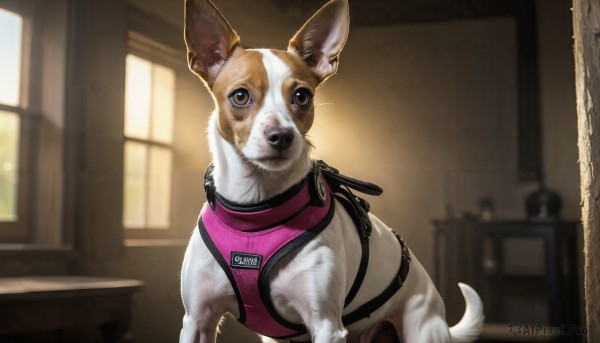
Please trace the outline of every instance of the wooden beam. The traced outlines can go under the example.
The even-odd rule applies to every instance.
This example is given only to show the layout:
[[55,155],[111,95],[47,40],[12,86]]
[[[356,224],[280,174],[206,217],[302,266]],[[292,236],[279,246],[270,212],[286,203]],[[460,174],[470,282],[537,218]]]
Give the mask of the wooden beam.
[[578,117],[578,136],[579,158],[581,181],[582,219],[584,229],[585,279],[585,286],[586,312],[588,332],[588,342],[600,342],[600,2],[596,0],[573,0],[574,52],[575,61],[577,109]]

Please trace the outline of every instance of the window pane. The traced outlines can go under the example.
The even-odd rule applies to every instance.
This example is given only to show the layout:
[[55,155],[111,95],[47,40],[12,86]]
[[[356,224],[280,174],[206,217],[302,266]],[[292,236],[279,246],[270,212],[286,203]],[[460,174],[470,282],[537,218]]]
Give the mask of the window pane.
[[124,226],[130,228],[168,229],[170,224],[172,152],[168,147],[158,146],[154,143],[171,144],[173,135],[173,124],[175,97],[175,73],[173,69],[160,65],[130,54],[127,58],[126,73],[125,136],[129,138],[137,138],[147,142],[138,142],[126,141],[125,149]]
[[171,150],[159,147],[150,147],[150,173],[148,179],[148,228],[168,228],[170,224],[170,210],[171,188],[172,152]]
[[0,9],[0,99],[0,103],[13,106],[19,105],[20,87],[21,53],[22,19],[19,15],[2,9]]
[[133,55],[127,55],[126,62],[125,109],[125,136],[145,139],[149,138],[149,134],[151,106],[152,66],[150,62]]
[[147,169],[148,147],[144,144],[133,142],[125,142],[125,156],[124,195],[124,227],[129,228],[143,228],[145,225],[147,189],[147,183],[146,179],[147,173]]
[[19,116],[15,113],[0,111],[0,221],[15,221],[17,218],[16,212],[17,208],[17,191],[18,149],[19,127]]
[[170,143],[172,140],[172,132],[174,109],[175,77],[174,70],[154,63],[153,68],[153,78],[152,83],[153,87],[152,98],[152,135],[151,139],[165,143]]

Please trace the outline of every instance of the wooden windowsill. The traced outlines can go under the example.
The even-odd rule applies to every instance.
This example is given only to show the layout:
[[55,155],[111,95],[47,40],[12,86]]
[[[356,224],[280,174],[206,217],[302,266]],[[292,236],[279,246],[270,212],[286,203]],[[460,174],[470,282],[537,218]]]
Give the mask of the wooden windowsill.
[[138,280],[106,278],[82,276],[31,276],[27,277],[4,277],[0,278],[0,302],[8,301],[33,300],[37,300],[49,298],[57,298],[89,296],[140,292],[143,288],[144,282]]

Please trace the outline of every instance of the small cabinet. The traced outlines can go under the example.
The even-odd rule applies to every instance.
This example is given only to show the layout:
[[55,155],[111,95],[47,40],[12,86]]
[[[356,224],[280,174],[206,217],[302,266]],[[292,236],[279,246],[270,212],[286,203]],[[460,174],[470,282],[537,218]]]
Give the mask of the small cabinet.
[[550,326],[571,325],[578,325],[580,309],[578,266],[578,234],[580,227],[577,222],[554,220],[536,221],[532,220],[514,221],[438,220],[434,220],[435,263],[434,280],[446,304],[448,323],[455,323],[460,319],[464,306],[462,297],[457,286],[457,282],[465,282],[475,288],[481,297],[485,307],[486,323],[496,327],[506,327],[507,334],[510,323],[537,324]]

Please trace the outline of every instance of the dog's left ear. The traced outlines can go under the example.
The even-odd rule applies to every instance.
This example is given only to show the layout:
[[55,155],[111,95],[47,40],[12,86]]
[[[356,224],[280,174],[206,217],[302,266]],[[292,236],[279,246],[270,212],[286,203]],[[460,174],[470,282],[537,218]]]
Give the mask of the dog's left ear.
[[348,0],[331,0],[310,18],[294,36],[290,41],[288,47],[288,51],[297,53],[314,72],[319,78],[321,82],[336,72],[338,65],[339,55],[347,39],[349,28],[349,9]]

